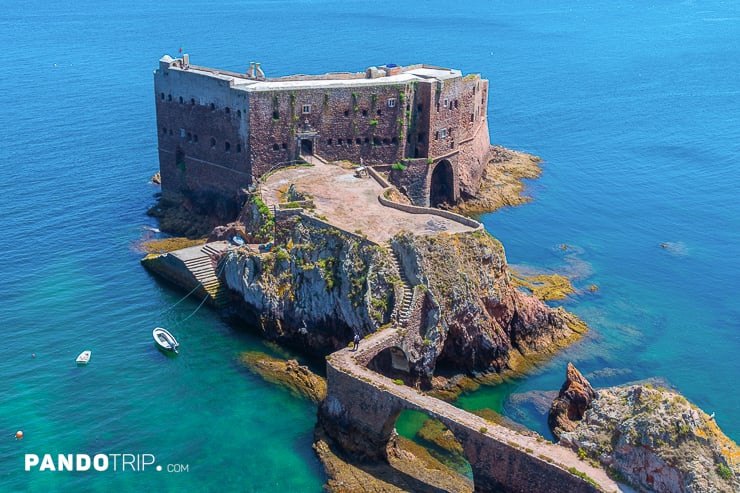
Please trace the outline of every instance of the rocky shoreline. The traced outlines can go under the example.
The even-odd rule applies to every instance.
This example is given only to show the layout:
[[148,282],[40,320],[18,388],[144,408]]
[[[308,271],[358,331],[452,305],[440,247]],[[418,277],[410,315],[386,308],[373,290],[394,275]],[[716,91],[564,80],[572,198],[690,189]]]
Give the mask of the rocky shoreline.
[[740,492],[740,448],[721,431],[714,418],[689,402],[679,393],[647,383],[619,386],[595,390],[573,365],[569,363],[565,381],[549,412],[549,425],[562,445],[573,449],[585,460],[599,463],[616,477],[639,490],[661,493]]

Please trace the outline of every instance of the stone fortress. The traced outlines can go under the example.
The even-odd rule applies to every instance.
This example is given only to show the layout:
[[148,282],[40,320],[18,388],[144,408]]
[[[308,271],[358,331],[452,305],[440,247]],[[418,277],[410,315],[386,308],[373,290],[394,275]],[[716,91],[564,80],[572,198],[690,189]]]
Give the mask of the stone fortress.
[[433,206],[455,203],[465,196],[474,195],[491,152],[486,114],[488,82],[477,74],[462,75],[461,71],[419,64],[403,67],[391,64],[368,68],[364,73],[331,73],[316,76],[298,75],[266,79],[259,63],[252,62],[244,74],[190,65],[188,54],[176,59],[164,55],[154,75],[159,156],[163,198],[173,201],[201,193],[237,203],[241,192],[272,170],[295,163],[303,156],[316,156],[329,161],[346,161],[367,165],[402,163],[405,172],[392,174],[391,180],[418,206]]

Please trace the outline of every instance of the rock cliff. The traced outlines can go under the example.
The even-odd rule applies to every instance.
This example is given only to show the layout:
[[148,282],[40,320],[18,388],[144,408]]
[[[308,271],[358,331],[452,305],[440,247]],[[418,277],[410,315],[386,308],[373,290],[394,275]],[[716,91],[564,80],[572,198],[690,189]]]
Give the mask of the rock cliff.
[[280,247],[267,254],[244,249],[233,251],[224,260],[223,280],[240,298],[238,314],[258,326],[268,338],[320,354],[327,354],[347,344],[356,330],[363,336],[399,319],[398,302],[403,296],[403,282],[396,263],[415,290],[411,319],[405,329],[402,345],[409,359],[410,373],[420,378],[422,384],[428,384],[438,363],[471,372],[499,371],[510,368],[524,356],[550,351],[577,337],[581,326],[575,317],[560,309],[553,309],[531,296],[517,290],[510,282],[504,252],[500,243],[484,232],[454,235],[417,236],[402,232],[392,239],[390,248],[373,244],[356,235],[339,230],[308,216],[296,214],[289,219],[279,219],[277,228]]
[[539,300],[516,289],[510,279],[503,246],[487,233],[480,231],[469,234],[455,235],[416,236],[408,233],[401,233],[392,240],[393,247],[399,256],[407,278],[420,288],[424,301],[420,316],[412,320],[408,327],[409,337],[417,333],[421,335],[424,351],[422,374],[430,375],[435,365],[439,364],[464,369],[471,373],[517,369],[521,364],[522,358],[549,352],[577,338],[586,330],[585,325],[573,315],[560,308],[552,309]]
[[[600,462],[619,478],[631,484],[640,491],[664,493],[703,492],[740,492],[740,448],[723,434],[714,419],[677,393],[647,384],[599,389],[590,407],[579,421],[566,420],[568,432],[562,426],[552,430],[559,435],[561,444],[572,448],[585,458]],[[559,408],[561,417],[568,414],[563,398],[567,393],[576,398],[569,400],[571,411],[580,411],[583,398],[590,393],[584,389],[589,386],[585,380],[579,381],[572,372],[569,364],[568,380],[553,409]]]
[[320,221],[297,215],[291,219],[279,221],[280,246],[274,247],[270,253],[259,253],[246,248],[230,252],[224,260],[223,279],[231,290],[238,294],[239,302],[235,313],[260,328],[266,338],[324,356],[349,343],[355,331],[365,336],[390,322],[400,281],[387,251],[356,235],[333,228]]

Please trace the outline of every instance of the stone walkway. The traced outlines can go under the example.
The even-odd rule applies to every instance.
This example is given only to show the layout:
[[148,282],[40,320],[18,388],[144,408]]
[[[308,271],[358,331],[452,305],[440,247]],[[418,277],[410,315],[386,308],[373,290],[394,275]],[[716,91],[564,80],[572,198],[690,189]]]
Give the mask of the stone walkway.
[[311,213],[326,218],[327,222],[340,228],[352,232],[361,231],[369,239],[377,243],[384,243],[402,229],[421,235],[443,232],[454,233],[473,231],[473,228],[443,217],[431,214],[412,214],[380,205],[378,195],[382,193],[382,188],[372,177],[362,178],[354,177],[354,169],[344,169],[338,165],[317,163],[313,166],[298,167],[281,170],[270,176],[260,187],[263,201],[271,208],[280,202],[281,192],[286,190],[290,184],[294,184],[298,192],[312,194],[316,209]]
[[362,341],[358,351],[354,352],[347,348],[333,353],[329,356],[330,362],[334,368],[365,382],[370,382],[401,399],[414,403],[417,407],[425,409],[429,415],[438,419],[443,416],[449,419],[468,426],[475,431],[485,427],[489,435],[499,442],[510,445],[515,444],[521,450],[566,470],[571,467],[588,475],[606,492],[631,492],[634,491],[617,483],[609,477],[604,470],[578,458],[577,454],[567,448],[544,441],[538,441],[535,437],[523,435],[515,431],[487,420],[443,401],[424,394],[411,387],[396,384],[388,378],[370,370],[358,362],[370,358],[389,345],[396,332],[393,327],[376,333]]

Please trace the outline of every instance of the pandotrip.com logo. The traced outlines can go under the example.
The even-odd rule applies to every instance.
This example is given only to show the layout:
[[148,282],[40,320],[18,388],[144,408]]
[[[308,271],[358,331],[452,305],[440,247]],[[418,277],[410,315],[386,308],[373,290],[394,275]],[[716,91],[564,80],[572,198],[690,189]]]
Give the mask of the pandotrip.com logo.
[[70,471],[75,472],[144,472],[149,471],[177,473],[189,472],[189,464],[158,464],[155,454],[145,453],[141,454],[123,453],[100,453],[95,455],[81,454],[25,454],[24,465],[25,471],[54,472]]

